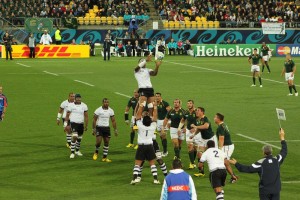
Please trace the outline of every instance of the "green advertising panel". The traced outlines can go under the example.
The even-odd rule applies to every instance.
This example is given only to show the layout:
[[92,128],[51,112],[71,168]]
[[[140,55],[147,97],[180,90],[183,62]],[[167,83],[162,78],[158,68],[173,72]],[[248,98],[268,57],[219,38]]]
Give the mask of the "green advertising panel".
[[25,28],[27,32],[39,33],[43,33],[44,31],[48,31],[48,33],[52,32],[53,30],[53,23],[52,19],[46,18],[27,18],[25,21]]
[[[260,54],[261,44],[227,44],[229,45],[223,44],[208,44],[210,45],[205,44],[201,44],[199,45],[194,45],[194,55],[198,57],[239,57],[250,56],[252,53],[254,48],[258,48],[257,49]],[[276,56],[276,51],[275,53],[276,48],[276,44],[269,44],[271,45],[267,45],[272,51],[272,56]]]

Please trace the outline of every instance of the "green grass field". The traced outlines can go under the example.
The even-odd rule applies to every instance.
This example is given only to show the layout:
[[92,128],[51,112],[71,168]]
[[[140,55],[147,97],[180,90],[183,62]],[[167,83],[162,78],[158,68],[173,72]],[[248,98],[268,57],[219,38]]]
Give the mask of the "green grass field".
[[[142,183],[134,186],[130,185],[134,160],[135,150],[126,148],[129,141],[130,128],[124,123],[124,110],[128,100],[126,95],[131,96],[137,84],[132,71],[137,62],[138,58],[112,58],[110,62],[104,62],[101,56],[88,59],[48,59],[1,61],[0,68],[0,81],[7,96],[9,105],[5,120],[0,123],[0,199],[88,199],[105,199],[109,200],[122,199],[159,199],[162,186],[152,185],[152,178],[148,164],[144,166]],[[215,130],[216,126],[213,122],[213,117],[217,111],[223,113],[230,130],[235,146],[233,157],[245,164],[250,164],[262,157],[261,148],[264,142],[274,145],[274,153],[278,154],[280,145],[278,133],[279,125],[275,111],[276,107],[286,110],[287,121],[281,122],[287,137],[289,151],[288,156],[281,168],[282,186],[281,199],[288,200],[300,199],[299,194],[300,176],[298,172],[300,163],[299,158],[299,97],[287,97],[288,89],[284,79],[280,74],[285,58],[273,58],[270,64],[272,73],[263,73],[263,88],[251,87],[252,81],[247,58],[198,58],[178,56],[166,56],[157,77],[151,77],[156,92],[161,92],[164,99],[170,103],[176,98],[182,99],[184,109],[188,99],[193,99],[196,106],[203,106]],[[67,98],[69,91],[82,94],[82,101],[89,106],[89,129],[84,135],[81,150],[84,156],[69,160],[69,151],[65,145],[65,137],[62,126],[56,126],[56,117],[60,103]],[[115,111],[119,133],[118,137],[112,136],[109,153],[112,163],[104,163],[92,160],[95,140],[91,133],[93,112],[101,105],[101,100],[105,97],[110,98],[110,105]],[[258,175],[237,173],[241,179],[235,184],[227,184],[225,188],[225,198],[232,200],[242,199],[247,200],[258,199]],[[194,178],[198,199],[215,199],[215,195],[209,184],[208,174],[202,178]],[[164,159],[169,169],[174,155],[169,138],[169,156]],[[182,159],[186,168],[189,162],[185,144],[183,144]],[[300,76],[298,72],[295,82],[300,91]],[[159,180],[163,183],[163,176],[159,168]],[[74,80],[86,82],[94,86],[83,84]],[[195,171],[185,169],[192,175]],[[154,63],[147,66],[154,69]],[[300,59],[295,58],[296,66]]]

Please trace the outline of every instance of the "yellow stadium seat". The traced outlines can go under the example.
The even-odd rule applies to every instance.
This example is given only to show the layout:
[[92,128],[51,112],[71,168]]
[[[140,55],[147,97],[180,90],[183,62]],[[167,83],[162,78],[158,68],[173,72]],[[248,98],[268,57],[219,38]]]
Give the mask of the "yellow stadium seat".
[[184,17],[185,22],[186,21],[190,21],[190,18],[188,17]]
[[99,25],[101,24],[101,20],[100,19],[98,20],[97,18],[95,22],[98,26]]
[[181,21],[183,22],[180,22],[180,28],[185,28],[185,22]]
[[84,23],[85,25],[89,25],[89,17],[84,17]]
[[191,24],[192,29],[193,28],[197,28],[197,22],[196,21],[192,21]]
[[111,19],[107,19],[107,23],[108,25],[112,25],[113,21]]
[[204,28],[208,28],[208,22],[206,21],[202,21],[203,27]]
[[170,27],[169,26],[169,22],[168,21],[164,21],[163,23],[163,27],[166,28]]
[[212,21],[208,21],[208,27],[210,28],[214,28],[214,22]]
[[170,21],[169,24],[169,28],[174,28],[175,24],[174,21]]
[[93,10],[98,10],[98,6],[96,5],[94,5],[93,8]]
[[93,9],[89,9],[89,13],[94,13]]
[[84,24],[84,18],[82,17],[78,17],[77,19],[79,24],[82,25]]
[[190,28],[191,26],[191,22],[189,21],[185,21],[185,26],[186,28]]
[[118,25],[118,21],[115,17],[113,20],[113,24],[116,25]]
[[112,21],[113,20],[112,17],[107,17],[106,20],[108,21]]
[[203,26],[203,22],[201,21],[197,21],[197,28],[202,28]]
[[101,17],[101,22],[102,24],[106,24],[106,17]]
[[214,26],[215,28],[219,28],[220,26],[220,22],[218,21],[214,21]]
[[195,20],[197,21],[201,21],[201,19],[198,15]]
[[95,17],[90,17],[89,20],[90,24],[93,25],[95,24]]
[[90,14],[89,13],[85,13],[85,17],[90,17]]
[[174,28],[179,28],[180,26],[180,25],[179,21],[175,21],[174,26],[176,27]]
[[207,17],[201,17],[201,21],[207,21],[206,18]]

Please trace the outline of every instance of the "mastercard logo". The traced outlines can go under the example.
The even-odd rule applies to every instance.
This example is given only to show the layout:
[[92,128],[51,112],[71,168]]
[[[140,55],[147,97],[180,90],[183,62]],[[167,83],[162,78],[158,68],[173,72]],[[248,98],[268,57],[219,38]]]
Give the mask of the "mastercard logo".
[[285,55],[291,52],[291,51],[290,47],[286,46],[279,46],[277,50],[277,53],[280,55]]

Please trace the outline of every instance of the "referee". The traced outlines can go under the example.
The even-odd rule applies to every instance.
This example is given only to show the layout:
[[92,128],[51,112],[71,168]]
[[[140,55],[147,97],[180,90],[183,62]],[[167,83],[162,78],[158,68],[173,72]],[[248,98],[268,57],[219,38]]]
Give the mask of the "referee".
[[240,172],[253,173],[257,172],[260,178],[259,185],[259,194],[260,200],[279,200],[280,198],[281,183],[280,176],[280,166],[283,162],[287,154],[287,145],[284,137],[286,132],[281,128],[279,132],[281,143],[282,148],[278,155],[274,157],[272,154],[272,146],[266,145],[262,148],[264,156],[264,158],[259,160],[251,165],[249,166],[243,165],[239,163],[235,159],[229,160],[230,163],[235,165]]

